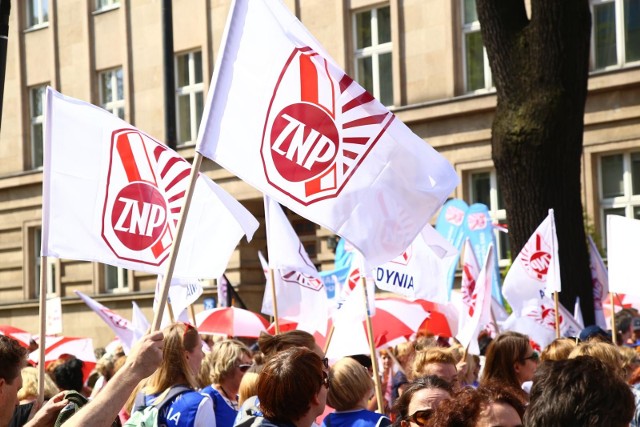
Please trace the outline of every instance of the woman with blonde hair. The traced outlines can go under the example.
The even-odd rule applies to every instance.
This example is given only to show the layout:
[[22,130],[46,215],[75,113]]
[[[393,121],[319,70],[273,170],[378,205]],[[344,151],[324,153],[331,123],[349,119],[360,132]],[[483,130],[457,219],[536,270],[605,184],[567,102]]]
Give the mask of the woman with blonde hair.
[[570,338],[562,337],[563,338],[558,338],[551,342],[542,352],[539,359],[543,362],[549,360],[557,361],[560,360],[565,360],[569,358],[569,354],[577,347],[576,341]]
[[170,427],[216,427],[212,400],[208,395],[197,392],[198,385],[196,377],[199,371],[204,356],[201,339],[197,331],[192,325],[180,322],[171,325],[163,329],[164,338],[163,359],[161,365],[149,379],[146,385],[136,398],[135,409],[155,404],[161,407],[158,417],[158,425]]
[[360,427],[379,427],[392,425],[390,420],[382,414],[377,413],[367,410],[368,399],[373,395],[374,383],[367,370],[359,362],[349,357],[340,360],[331,367],[329,378],[330,385],[327,400],[328,405],[334,408],[336,412],[326,416],[323,422],[324,427],[346,427],[356,425]]
[[209,395],[213,402],[217,427],[232,427],[238,412],[238,394],[241,381],[246,372],[252,365],[251,351],[241,341],[229,339],[215,343],[205,361],[210,365],[210,384],[202,390],[202,393]]
[[[18,390],[17,397],[21,404],[29,403],[37,399],[39,391],[38,388],[38,369],[34,367],[28,366],[21,370],[22,383],[22,387]],[[44,393],[44,400],[49,400],[59,392],[59,389],[49,375],[45,375],[44,378],[45,382]]]

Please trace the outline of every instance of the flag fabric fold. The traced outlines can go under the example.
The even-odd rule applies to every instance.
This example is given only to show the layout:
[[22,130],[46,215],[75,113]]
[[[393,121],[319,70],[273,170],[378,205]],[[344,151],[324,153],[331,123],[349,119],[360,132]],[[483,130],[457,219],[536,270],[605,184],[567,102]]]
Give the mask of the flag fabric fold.
[[363,253],[369,266],[377,266],[394,258],[404,251],[460,181],[449,162],[415,134],[386,108],[343,72],[314,38],[280,0],[236,0],[230,12],[201,125],[196,150],[299,214],[345,238]]
[[607,302],[606,299],[609,293],[608,278],[608,271],[594,242],[591,236],[587,236],[589,244],[591,274],[593,290],[593,294],[594,308],[596,324],[604,330],[608,330],[606,319],[604,312],[604,306]]

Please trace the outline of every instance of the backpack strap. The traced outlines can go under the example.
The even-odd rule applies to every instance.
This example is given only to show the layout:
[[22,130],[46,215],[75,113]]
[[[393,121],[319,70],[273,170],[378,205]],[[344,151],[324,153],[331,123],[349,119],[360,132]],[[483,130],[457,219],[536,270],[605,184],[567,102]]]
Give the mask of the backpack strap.
[[151,406],[157,407],[159,411],[166,404],[172,400],[177,396],[183,393],[188,391],[192,391],[192,389],[188,387],[184,386],[175,386],[171,387],[167,393],[163,393],[165,396],[158,396],[158,399],[155,400]]

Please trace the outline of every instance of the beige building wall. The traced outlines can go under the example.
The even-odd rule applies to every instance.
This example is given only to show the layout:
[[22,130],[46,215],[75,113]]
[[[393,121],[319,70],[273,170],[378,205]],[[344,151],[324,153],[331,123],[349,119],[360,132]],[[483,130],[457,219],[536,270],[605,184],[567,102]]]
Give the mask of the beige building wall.
[[[26,29],[26,1],[15,2],[11,15],[0,148],[0,323],[14,324],[37,334],[36,259],[39,251],[34,242],[41,219],[42,171],[31,167],[31,121],[29,88],[47,83],[67,95],[99,104],[99,72],[123,67],[126,120],[161,141],[165,136],[162,48],[161,2],[154,0],[121,0],[118,7],[96,12],[93,0],[50,0],[49,24],[37,29]],[[492,171],[490,130],[497,97],[491,89],[465,94],[461,1],[453,0],[391,0],[384,2],[369,0],[284,0],[288,7],[296,14],[332,56],[351,76],[355,71],[353,13],[388,4],[391,11],[393,112],[451,162],[463,181],[452,196],[471,201],[469,181],[474,171]],[[640,69],[637,65],[592,74],[589,85],[590,93],[586,108],[583,168],[583,198],[586,213],[600,231],[602,226],[599,186],[599,156],[640,147]],[[113,310],[130,318],[132,300],[136,301],[150,318],[155,277],[130,271],[128,293],[106,293],[104,267],[100,264],[66,260],[50,260],[56,295],[62,297],[64,334],[97,337],[96,345],[105,345],[113,338],[109,329],[72,294],[76,289],[93,296]],[[206,97],[230,5],[230,0],[173,0],[174,52],[178,54],[198,50],[202,52],[203,84]],[[262,226],[250,244],[243,240],[229,262],[227,274],[251,309],[259,310],[265,281],[256,251],[266,252],[266,235]],[[246,206],[260,221],[264,217],[261,193],[206,159],[201,169]],[[298,229],[316,264],[324,271],[333,268],[332,233],[293,214],[289,217]],[[193,142],[180,146],[179,153],[189,160],[193,159]],[[215,295],[214,283],[207,283],[205,296]]]

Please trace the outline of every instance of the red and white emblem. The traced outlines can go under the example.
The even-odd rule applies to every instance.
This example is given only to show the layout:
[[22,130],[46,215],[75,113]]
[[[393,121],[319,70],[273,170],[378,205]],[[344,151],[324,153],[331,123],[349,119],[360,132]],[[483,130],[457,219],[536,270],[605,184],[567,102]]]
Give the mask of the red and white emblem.
[[321,200],[335,197],[339,194],[394,118],[392,114],[342,71],[339,76],[328,62],[309,47],[294,49],[284,66],[274,90],[267,114],[262,140],[261,156],[266,177],[271,186],[306,206]]
[[469,230],[473,231],[482,229],[486,228],[488,224],[487,217],[483,211],[478,213],[467,214],[467,222]]
[[106,192],[103,208],[102,237],[113,252],[120,259],[158,266],[168,257],[175,229],[179,216],[191,166],[187,162],[165,146],[141,132],[134,129],[122,129],[113,132],[112,136],[109,168]]
[[465,212],[458,208],[453,206],[448,206],[445,215],[445,219],[450,223],[456,226],[460,226],[463,221],[465,216]]
[[529,240],[521,252],[521,259],[524,269],[530,277],[541,282],[545,282],[546,278],[552,258],[551,249],[541,234],[536,233],[534,238]]
[[[556,313],[554,307],[547,307],[542,304],[538,309],[534,309],[526,315],[531,318],[541,325],[545,325],[551,329],[555,329],[556,323],[555,315]],[[563,317],[560,313],[558,316],[559,324],[562,325],[563,321]]]

